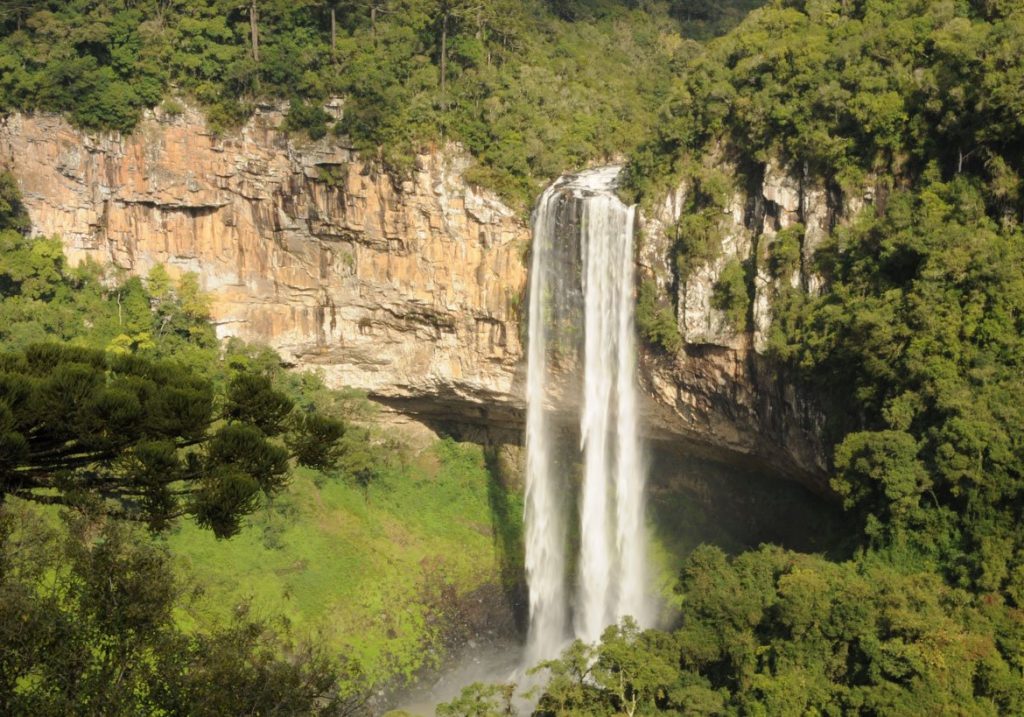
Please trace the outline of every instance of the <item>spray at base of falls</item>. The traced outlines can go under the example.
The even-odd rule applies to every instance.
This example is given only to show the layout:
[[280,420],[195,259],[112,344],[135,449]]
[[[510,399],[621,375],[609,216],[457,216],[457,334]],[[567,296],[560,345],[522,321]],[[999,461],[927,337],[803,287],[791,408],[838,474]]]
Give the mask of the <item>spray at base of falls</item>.
[[[555,657],[570,637],[596,642],[605,627],[628,614],[646,627],[652,613],[647,588],[643,502],[645,470],[638,432],[634,314],[634,207],[628,207],[613,194],[620,167],[607,167],[560,179],[543,194],[536,210],[529,291],[527,400],[525,540],[530,619],[525,664]],[[574,458],[582,456],[583,477],[579,500],[579,525],[568,525],[569,470],[558,463],[561,412],[553,404],[560,395],[569,405],[578,403],[564,394],[579,392],[579,441]],[[570,530],[578,530],[579,555],[573,561],[568,553]],[[568,566],[576,568],[575,590],[570,598]]]

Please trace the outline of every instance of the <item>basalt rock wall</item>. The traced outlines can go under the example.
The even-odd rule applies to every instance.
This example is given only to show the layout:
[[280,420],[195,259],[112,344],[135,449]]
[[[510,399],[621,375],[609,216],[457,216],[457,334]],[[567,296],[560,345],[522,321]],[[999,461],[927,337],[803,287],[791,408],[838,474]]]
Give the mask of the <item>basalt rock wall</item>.
[[524,221],[490,194],[467,186],[460,177],[469,160],[457,150],[418,155],[412,176],[398,179],[363,161],[336,139],[305,143],[278,131],[283,116],[273,109],[263,109],[240,132],[219,137],[209,131],[199,113],[191,109],[178,116],[150,114],[131,135],[83,133],[55,115],[9,115],[0,125],[0,161],[14,169],[36,234],[60,235],[73,263],[89,257],[144,276],[155,264],[164,264],[171,273],[196,272],[212,301],[212,316],[220,335],[270,343],[292,364],[321,368],[333,384],[360,387],[381,398],[438,402],[486,421],[491,410],[509,409],[494,420],[510,421],[519,359],[518,306],[525,280],[523,257],[530,237]]
[[[721,244],[714,258],[696,265],[683,277],[674,265],[679,248],[680,217],[693,208],[694,179],[684,180],[641,217],[640,276],[657,283],[661,305],[674,307],[678,331],[683,340],[683,350],[671,357],[651,350],[642,364],[642,379],[652,400],[650,426],[668,442],[688,442],[694,452],[706,454],[709,446],[732,455],[744,468],[757,472],[767,470],[796,479],[820,494],[831,494],[827,483],[830,455],[823,440],[827,409],[799,377],[770,357],[769,340],[774,303],[784,289],[796,289],[816,296],[825,290],[824,279],[815,272],[813,257],[835,227],[849,222],[874,201],[875,191],[870,185],[858,192],[845,192],[808,173],[806,168],[774,162],[742,167],[721,148],[702,158],[703,166],[729,178],[732,188],[722,207],[717,229]],[[716,287],[728,263],[739,262],[748,280],[749,309],[740,325],[714,302]],[[799,249],[794,269],[781,275],[771,267],[771,247],[788,228],[798,235]]]

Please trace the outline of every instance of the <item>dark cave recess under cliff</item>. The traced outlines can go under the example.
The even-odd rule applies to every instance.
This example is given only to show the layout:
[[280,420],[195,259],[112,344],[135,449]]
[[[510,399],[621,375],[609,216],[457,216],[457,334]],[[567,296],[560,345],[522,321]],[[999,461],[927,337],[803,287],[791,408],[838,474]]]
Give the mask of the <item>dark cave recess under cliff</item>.
[[[679,554],[685,554],[702,542],[713,543],[731,552],[771,543],[802,552],[825,553],[839,557],[849,552],[843,541],[845,518],[834,493],[820,491],[820,479],[809,488],[805,476],[788,475],[754,456],[724,451],[720,447],[703,445],[685,436],[673,436],[660,432],[646,436],[648,516],[660,540]],[[497,477],[513,490],[522,490],[522,411],[499,402],[488,406],[460,401],[443,402],[373,397],[388,411],[412,417],[440,435],[502,449],[519,465]],[[577,468],[570,457],[564,462],[571,479]],[[568,421],[560,429],[572,434],[577,429]]]

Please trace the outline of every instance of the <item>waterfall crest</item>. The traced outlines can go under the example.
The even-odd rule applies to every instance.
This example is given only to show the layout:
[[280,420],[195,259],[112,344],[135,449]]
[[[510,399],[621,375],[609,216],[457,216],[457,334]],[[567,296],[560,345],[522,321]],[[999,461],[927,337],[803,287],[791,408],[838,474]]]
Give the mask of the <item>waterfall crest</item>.
[[[525,526],[530,623],[526,656],[527,664],[556,656],[567,639],[575,637],[594,643],[606,626],[629,614],[643,625],[649,621],[643,514],[645,468],[638,432],[634,315],[634,207],[625,206],[613,193],[620,167],[607,167],[560,179],[542,195],[535,214],[529,297],[526,449],[527,455]],[[568,496],[578,491],[579,526],[570,526]],[[582,462],[582,484],[573,491],[572,466]],[[567,446],[567,436],[578,430],[578,443]],[[570,556],[568,545],[578,545],[578,555]],[[575,582],[566,575],[569,569],[575,569]]]

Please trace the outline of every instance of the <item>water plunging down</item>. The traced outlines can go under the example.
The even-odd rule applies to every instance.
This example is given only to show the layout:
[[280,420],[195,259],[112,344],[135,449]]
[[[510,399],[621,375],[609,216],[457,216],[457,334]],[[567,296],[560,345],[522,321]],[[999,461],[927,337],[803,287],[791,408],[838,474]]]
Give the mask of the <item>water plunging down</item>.
[[[644,468],[638,433],[637,391],[635,383],[633,207],[627,207],[613,194],[620,167],[607,167],[561,179],[543,194],[535,214],[529,301],[526,447],[527,457],[525,523],[530,622],[526,659],[528,664],[555,656],[569,636],[595,642],[605,627],[628,614],[644,625],[649,621],[643,513]],[[570,540],[567,497],[570,470],[558,460],[567,452],[571,464],[582,456],[583,478],[580,486],[578,540]],[[566,452],[558,439],[574,406],[578,406],[579,444]],[[567,570],[571,564],[576,572],[574,599],[569,598]],[[579,543],[579,555],[570,560],[567,545]]]

